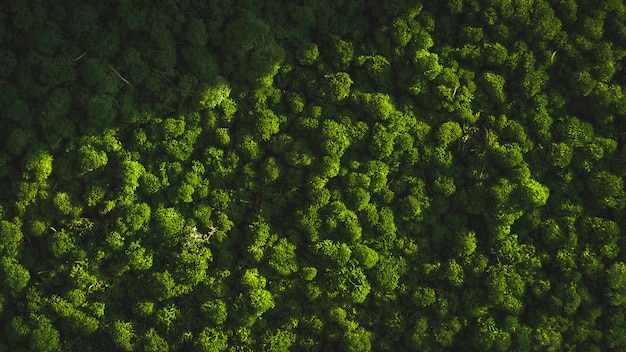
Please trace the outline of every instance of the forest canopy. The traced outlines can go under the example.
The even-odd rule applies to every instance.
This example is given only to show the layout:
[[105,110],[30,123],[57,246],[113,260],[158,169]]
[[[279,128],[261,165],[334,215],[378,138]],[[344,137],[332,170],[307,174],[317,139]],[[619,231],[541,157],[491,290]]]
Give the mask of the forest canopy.
[[223,1],[165,0],[149,4],[140,0],[43,2],[26,0],[1,3],[0,10],[0,350],[23,351],[527,351],[626,351],[626,241],[620,229],[626,228],[626,6],[623,1],[547,0],[494,2],[470,0],[428,1]]

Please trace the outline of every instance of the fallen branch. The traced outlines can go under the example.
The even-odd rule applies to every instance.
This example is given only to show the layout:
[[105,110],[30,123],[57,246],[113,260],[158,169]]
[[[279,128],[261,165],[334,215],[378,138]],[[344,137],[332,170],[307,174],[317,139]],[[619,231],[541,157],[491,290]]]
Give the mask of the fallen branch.
[[85,52],[80,55],[72,60],[75,62],[81,59],[85,56],[86,56],[87,52],[86,50]]
[[129,86],[132,86],[132,84],[126,79],[110,64],[109,63],[109,68],[124,82]]

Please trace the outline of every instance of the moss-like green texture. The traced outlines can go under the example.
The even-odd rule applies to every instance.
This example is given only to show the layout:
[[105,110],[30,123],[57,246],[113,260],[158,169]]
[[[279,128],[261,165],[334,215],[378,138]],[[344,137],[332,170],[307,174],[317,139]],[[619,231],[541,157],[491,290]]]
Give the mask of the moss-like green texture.
[[13,0],[0,4],[0,350],[21,351],[592,351],[626,351],[626,241],[620,229],[626,228],[624,180],[626,169],[626,8],[623,1],[551,0],[521,1],[450,0],[210,1],[26,1]]

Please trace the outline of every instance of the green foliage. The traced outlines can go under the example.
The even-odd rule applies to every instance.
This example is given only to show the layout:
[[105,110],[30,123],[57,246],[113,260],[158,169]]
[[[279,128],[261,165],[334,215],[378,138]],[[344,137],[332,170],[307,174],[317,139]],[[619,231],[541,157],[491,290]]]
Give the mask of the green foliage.
[[99,95],[94,95],[87,103],[86,110],[87,108],[87,116],[94,121],[94,124],[101,126],[110,126],[114,121],[117,115],[114,105],[114,101],[113,97],[108,95],[101,94]]
[[322,81],[318,90],[318,95],[322,101],[334,102],[346,99],[350,94],[350,88],[353,82],[348,73],[344,72],[340,72],[332,74],[328,74],[324,76]]
[[507,168],[512,168],[519,165],[523,160],[523,155],[522,150],[519,144],[515,143],[505,143],[507,144],[493,146],[491,150],[497,163],[501,166]]
[[214,324],[218,326],[222,324],[226,321],[228,314],[226,304],[222,300],[216,299],[214,300],[208,301],[203,304],[201,308],[202,312],[206,314],[207,318],[211,320]]
[[60,335],[58,330],[55,329],[50,321],[44,317],[36,316],[36,328],[32,330],[29,340],[29,346],[32,350],[43,351],[61,351]]
[[169,351],[169,345],[165,339],[158,334],[154,328],[150,328],[144,335],[142,340],[143,342],[143,347],[145,351],[155,352],[160,351]]
[[296,57],[299,64],[304,65],[313,65],[319,57],[319,51],[318,46],[314,43],[303,43],[298,49],[296,53]]
[[0,253],[7,253],[13,256],[16,252],[24,236],[20,228],[17,224],[10,222],[6,220],[0,220]]
[[273,252],[270,256],[269,262],[269,266],[275,270],[282,275],[288,275],[298,270],[298,264],[296,255],[295,250],[296,250],[296,246],[283,238],[276,243],[273,247]]
[[2,271],[4,284],[5,284],[12,294],[17,294],[21,291],[27,286],[31,276],[28,270],[16,260],[12,257],[5,257],[3,256],[0,260],[0,271]]
[[624,121],[625,6],[619,1],[452,1],[417,4],[410,1],[267,2],[165,1],[150,7],[126,0],[115,5],[11,1],[0,10],[0,136],[0,309],[3,335],[0,350],[22,351],[111,350],[304,351],[489,350],[625,350],[626,342],[624,239]]
[[91,145],[82,145],[79,150],[79,166],[82,175],[93,171],[104,166],[108,163],[108,159],[107,154],[104,150],[98,150]]
[[25,179],[40,183],[45,181],[49,177],[52,172],[53,168],[53,156],[46,152],[42,150],[36,150],[32,152],[27,154],[24,159],[24,169],[25,173],[24,177]]
[[480,82],[488,94],[495,102],[499,103],[503,103],[506,99],[504,91],[505,78],[502,76],[492,72],[486,72],[481,75]]
[[207,327],[202,330],[197,337],[194,342],[194,346],[198,351],[209,352],[214,352],[225,351],[228,347],[228,336],[223,332],[214,328]]
[[154,229],[156,230],[159,237],[159,242],[166,246],[173,246],[177,244],[182,237],[182,232],[184,225],[184,219],[180,213],[174,208],[169,207],[167,208],[160,208],[155,211],[153,219],[154,223]]
[[441,145],[446,146],[462,137],[463,133],[461,126],[457,122],[449,121],[442,124],[439,128],[437,132],[437,139]]
[[205,108],[211,109],[217,106],[228,98],[231,92],[231,89],[228,83],[225,79],[221,77],[217,77],[214,83],[203,92],[202,97],[200,101],[200,105]]
[[594,199],[599,207],[603,209],[611,208],[620,209],[620,210],[624,208],[626,199],[624,191],[624,187],[622,178],[607,171],[603,171],[593,175],[589,182],[589,187],[592,193]]
[[112,333],[112,337],[117,347],[125,351],[130,351],[134,350],[136,335],[132,323],[128,322],[116,321],[113,325]]
[[622,262],[616,262],[608,269],[606,273],[609,286],[609,291],[606,293],[608,297],[610,304],[614,306],[623,306],[626,302],[626,264]]

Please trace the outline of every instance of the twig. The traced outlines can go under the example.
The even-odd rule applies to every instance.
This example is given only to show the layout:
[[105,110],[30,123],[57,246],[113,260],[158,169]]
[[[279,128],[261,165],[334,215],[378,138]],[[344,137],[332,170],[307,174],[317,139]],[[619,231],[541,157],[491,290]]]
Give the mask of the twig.
[[457,85],[454,89],[452,96],[454,98],[455,97],[457,92],[458,87]]
[[78,56],[79,57],[74,58],[73,62],[74,60],[75,62],[81,59],[85,56],[86,56],[87,52],[86,50],[85,52]]
[[129,86],[132,86],[130,82],[126,79],[110,64],[109,63],[109,68],[124,82]]

